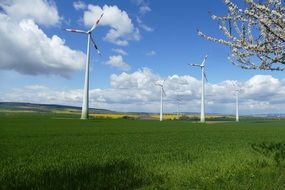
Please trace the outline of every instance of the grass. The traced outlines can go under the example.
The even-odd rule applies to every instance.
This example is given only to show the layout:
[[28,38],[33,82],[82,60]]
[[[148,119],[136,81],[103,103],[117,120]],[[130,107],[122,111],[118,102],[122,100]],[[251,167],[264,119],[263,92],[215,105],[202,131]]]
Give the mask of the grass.
[[160,121],[109,119],[98,119],[86,121],[78,120],[76,115],[40,115],[28,113],[18,114],[6,114],[0,113],[0,189],[285,189],[285,172],[284,168],[285,148],[285,121],[259,121],[249,120],[238,123],[222,123],[206,124],[192,123],[188,121]]

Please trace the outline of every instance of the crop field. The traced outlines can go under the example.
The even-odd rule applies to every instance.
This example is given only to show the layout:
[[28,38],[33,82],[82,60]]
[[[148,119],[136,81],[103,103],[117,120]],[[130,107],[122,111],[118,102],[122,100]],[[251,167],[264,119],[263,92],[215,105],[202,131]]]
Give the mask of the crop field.
[[285,120],[246,120],[239,123],[231,122],[202,124],[189,121],[166,121],[160,122],[155,120],[115,119],[93,119],[86,121],[79,120],[76,116],[52,114],[42,115],[31,113],[12,113],[6,114],[0,113],[0,189],[151,189],[285,189]]

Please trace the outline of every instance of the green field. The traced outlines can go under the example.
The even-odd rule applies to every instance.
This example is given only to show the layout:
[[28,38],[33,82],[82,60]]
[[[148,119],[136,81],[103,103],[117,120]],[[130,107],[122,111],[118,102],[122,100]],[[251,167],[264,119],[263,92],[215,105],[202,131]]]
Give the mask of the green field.
[[285,121],[253,120],[243,121],[238,124],[233,122],[229,123],[201,124],[188,121],[151,121],[111,119],[96,119],[84,121],[62,115],[40,115],[25,113],[24,115],[18,114],[0,114],[0,189],[151,189],[285,189]]

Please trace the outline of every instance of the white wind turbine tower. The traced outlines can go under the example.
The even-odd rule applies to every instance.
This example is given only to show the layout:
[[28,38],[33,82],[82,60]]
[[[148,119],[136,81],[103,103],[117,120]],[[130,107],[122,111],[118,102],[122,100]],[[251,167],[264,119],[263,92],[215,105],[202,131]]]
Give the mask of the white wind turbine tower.
[[167,96],[166,95],[166,94],[164,90],[164,84],[165,80],[164,79],[162,83],[156,83],[154,84],[160,87],[161,96],[160,99],[160,121],[164,120],[163,119],[163,95]]
[[202,84],[201,89],[202,87],[201,91],[201,111],[200,122],[205,122],[205,109],[204,94],[205,78],[207,81],[207,78],[205,72],[205,62],[207,59],[208,55],[206,55],[203,61],[200,65],[196,64],[191,64],[191,66],[198,67],[202,68],[201,69],[201,71]]
[[101,55],[99,50],[92,36],[92,33],[96,27],[99,23],[103,15],[103,12],[100,17],[90,30],[86,31],[74,29],[65,29],[66,31],[71,32],[86,34],[87,34],[88,39],[87,46],[87,54],[85,70],[85,75],[84,88],[83,101],[82,108],[81,119],[88,119],[89,100],[89,74],[90,56],[90,41],[92,42],[99,55]]
[[236,81],[234,84],[233,82],[233,85],[235,89],[234,88],[236,100],[236,122],[239,122],[239,94],[241,90]]

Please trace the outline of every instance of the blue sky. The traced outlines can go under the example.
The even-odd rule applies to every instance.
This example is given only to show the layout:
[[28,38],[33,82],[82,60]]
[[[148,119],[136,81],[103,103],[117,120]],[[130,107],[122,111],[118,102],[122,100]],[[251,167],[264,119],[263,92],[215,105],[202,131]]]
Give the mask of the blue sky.
[[[210,0],[191,1],[187,0],[169,1],[136,0],[96,1],[55,1],[37,0],[39,9],[43,9],[43,15],[21,12],[16,5],[17,1],[8,0],[6,4],[0,3],[2,10],[1,14],[11,20],[2,19],[0,23],[4,33],[3,42],[8,43],[1,46],[6,52],[5,57],[13,56],[14,62],[4,60],[0,61],[0,91],[2,95],[1,101],[25,101],[41,103],[52,103],[81,105],[80,93],[70,98],[65,95],[62,99],[50,98],[45,101],[45,96],[35,93],[29,94],[29,88],[37,88],[48,97],[57,96],[53,92],[59,92],[67,94],[83,88],[84,61],[87,39],[85,35],[65,32],[62,28],[74,28],[88,30],[92,19],[95,23],[97,19],[89,16],[101,14],[93,10],[106,8],[111,13],[103,16],[101,25],[97,27],[93,35],[102,53],[101,57],[96,54],[95,50],[91,47],[91,73],[90,78],[91,100],[94,94],[91,106],[118,110],[124,107],[123,111],[150,111],[155,112],[158,99],[145,94],[147,98],[136,98],[124,99],[124,94],[116,99],[112,99],[112,93],[121,93],[118,81],[121,77],[126,86],[124,88],[137,88],[130,93],[139,93],[148,89],[139,86],[151,82],[139,83],[149,76],[151,80],[170,79],[165,88],[169,93],[165,99],[170,103],[166,108],[167,112],[173,110],[175,106],[172,102],[177,93],[184,97],[186,102],[193,101],[190,105],[183,107],[183,111],[199,111],[199,88],[195,89],[193,84],[188,81],[200,82],[200,71],[187,65],[191,63],[201,63],[205,54],[209,54],[206,69],[208,79],[209,93],[214,93],[217,86],[222,88],[227,92],[230,87],[227,80],[236,80],[248,88],[244,90],[244,106],[240,107],[246,113],[283,112],[284,110],[275,108],[275,99],[270,99],[274,90],[268,91],[262,99],[256,97],[266,85],[271,85],[271,81],[279,83],[276,88],[283,87],[284,76],[283,72],[255,71],[243,70],[230,64],[227,59],[229,51],[227,47],[204,40],[197,36],[197,28],[210,36],[223,37],[219,31],[218,26],[209,16],[209,11],[221,16],[227,12],[222,0]],[[61,64],[60,69],[55,66],[50,66],[49,59],[56,51],[51,52],[43,48],[35,49],[41,55],[37,58],[42,62],[38,69],[35,60],[25,61],[27,54],[32,54],[29,49],[18,49],[17,43],[21,44],[23,40],[19,38],[18,42],[9,41],[9,29],[4,30],[7,23],[16,27],[22,27],[26,20],[31,20],[34,25],[47,36],[47,41],[55,35],[63,41],[63,45],[73,51],[66,50],[64,55],[53,58]],[[228,112],[232,111],[231,94],[223,101],[209,94],[208,101],[208,112]],[[176,92],[172,82],[173,76],[177,76],[179,80],[187,80],[190,87]],[[116,31],[119,37],[112,39],[106,37],[112,28],[123,32]],[[23,5],[28,9],[35,9],[36,4],[31,3],[31,0],[25,0]],[[32,34],[26,38],[32,40],[36,45],[41,46],[40,37],[34,40]],[[251,93],[252,86],[255,79],[259,85],[257,91]],[[63,56],[76,56],[76,60],[62,59]],[[112,56],[122,58],[115,63],[110,61]],[[115,48],[125,51],[126,56],[114,51]],[[117,20],[110,17],[112,10],[118,16]],[[120,39],[128,43],[127,45],[118,45]],[[141,101],[149,102],[148,106],[141,106]],[[246,105],[253,102],[253,107],[248,109]],[[146,94],[156,94],[159,90],[155,90]],[[283,93],[283,91],[274,93],[274,97]],[[136,85],[132,87],[132,80],[137,80]],[[277,99],[283,103],[282,96]],[[28,72],[29,68],[37,73]],[[17,59],[17,52],[22,55]],[[191,78],[183,79],[183,75]],[[24,95],[16,96],[17,92]],[[11,50],[7,50],[11,43]],[[109,93],[111,97],[104,97]],[[15,53],[12,49],[15,44]],[[264,102],[260,106],[258,102]],[[43,60],[46,55],[47,61]],[[261,78],[257,81],[256,76]],[[100,95],[101,99],[95,98]]]

